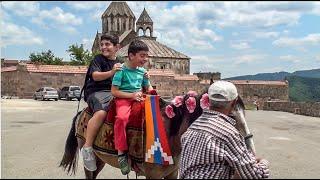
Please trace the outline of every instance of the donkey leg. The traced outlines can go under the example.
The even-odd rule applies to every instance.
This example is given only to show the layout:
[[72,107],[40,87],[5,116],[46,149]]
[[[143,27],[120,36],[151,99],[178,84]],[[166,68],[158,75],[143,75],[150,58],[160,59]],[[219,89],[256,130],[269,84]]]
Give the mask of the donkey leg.
[[175,170],[168,175],[163,178],[165,179],[177,179],[178,177],[178,170]]
[[100,171],[104,168],[105,164],[101,159],[96,156],[96,163],[97,169],[94,171],[89,171],[85,168],[84,168],[86,179],[96,179],[96,178]]
[[84,166],[84,170],[86,178],[87,179],[94,179],[93,176],[94,172],[92,171],[87,170]]
[[93,179],[97,179],[96,178],[100,171],[104,168],[105,164],[100,158],[97,158],[97,164],[96,162],[97,168],[97,170],[93,172]]

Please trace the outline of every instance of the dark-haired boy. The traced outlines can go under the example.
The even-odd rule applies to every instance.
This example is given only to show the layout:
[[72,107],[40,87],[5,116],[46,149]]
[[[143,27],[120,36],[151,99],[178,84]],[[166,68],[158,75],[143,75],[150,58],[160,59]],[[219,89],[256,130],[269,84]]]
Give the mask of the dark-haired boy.
[[121,69],[120,61],[116,57],[116,53],[119,49],[119,41],[118,37],[111,35],[105,34],[101,36],[100,43],[100,48],[101,54],[96,55],[93,60],[90,64],[87,74],[89,78],[86,81],[84,88],[84,98],[90,108],[93,112],[93,116],[89,121],[87,126],[86,137],[86,141],[81,151],[83,158],[84,166],[87,170],[91,171],[95,171],[97,169],[96,165],[96,161],[92,146],[95,139],[98,131],[103,123],[106,117],[110,102],[113,98],[111,91],[112,79],[114,74]]

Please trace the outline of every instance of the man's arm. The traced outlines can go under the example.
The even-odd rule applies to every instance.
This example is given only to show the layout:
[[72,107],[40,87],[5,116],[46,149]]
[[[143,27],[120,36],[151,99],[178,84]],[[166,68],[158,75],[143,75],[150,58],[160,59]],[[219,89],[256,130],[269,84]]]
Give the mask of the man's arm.
[[241,178],[250,179],[259,179],[268,178],[269,176],[269,172],[268,161],[264,159],[256,159],[254,155],[248,151],[247,147],[246,147],[243,139],[238,136],[240,135],[231,135],[229,141],[230,142],[227,142],[226,152],[227,160],[231,166],[235,169]]
[[116,71],[121,70],[121,65],[120,63],[116,63],[113,67],[113,69],[109,71],[105,72],[94,71],[92,74],[92,77],[94,81],[101,81],[107,79],[111,77],[115,74]]

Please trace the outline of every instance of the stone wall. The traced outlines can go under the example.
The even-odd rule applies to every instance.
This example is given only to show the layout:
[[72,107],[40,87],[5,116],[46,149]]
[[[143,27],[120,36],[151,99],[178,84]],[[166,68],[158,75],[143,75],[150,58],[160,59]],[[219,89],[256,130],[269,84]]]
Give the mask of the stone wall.
[[77,85],[82,87],[85,79],[85,74],[58,73],[36,73],[18,70],[19,71],[3,72],[1,74],[1,95],[6,96],[16,96],[20,98],[31,98],[35,91],[41,87],[47,86],[55,88],[61,88],[68,85]]
[[[18,66],[17,71],[2,72],[1,87],[1,94],[7,96],[17,96],[20,98],[31,98],[34,92],[41,87],[46,86],[50,86],[54,88],[61,88],[67,85],[77,85],[82,87],[84,82],[85,77],[85,73],[43,73],[26,71],[22,66]],[[191,90],[201,93],[209,87],[209,83],[202,83],[200,78],[193,76],[178,76],[172,73],[166,74],[165,71],[154,75],[150,74],[150,81],[160,95],[167,98],[171,98],[175,96],[185,94]],[[288,86],[281,85],[251,84],[236,84],[240,95],[246,104],[252,104],[254,100],[258,99],[260,104],[270,99],[288,100]]]
[[1,96],[18,96],[19,83],[19,79],[17,77],[18,75],[18,71],[10,71],[8,72],[1,72]]
[[320,102],[299,102],[281,101],[266,101],[265,103],[264,101],[263,108],[265,110],[276,111],[280,111],[289,112],[297,114],[311,116],[316,117],[320,117]]
[[144,66],[148,69],[161,69],[170,70],[174,71],[175,74],[189,74],[190,67],[190,63],[188,59],[183,59],[169,58],[171,59],[165,58],[161,58],[149,57],[149,62]]
[[214,73],[208,72],[201,73],[202,72],[198,73],[194,73],[192,74],[198,76],[200,80],[212,80],[210,79],[215,80],[220,80],[221,78],[221,73],[217,72],[212,72]]
[[288,101],[289,99],[289,89],[288,85],[284,86],[282,85],[262,84],[235,84],[241,97],[242,97],[245,104],[253,104],[253,103],[256,99],[259,103],[261,106],[265,101],[272,100],[283,100]]

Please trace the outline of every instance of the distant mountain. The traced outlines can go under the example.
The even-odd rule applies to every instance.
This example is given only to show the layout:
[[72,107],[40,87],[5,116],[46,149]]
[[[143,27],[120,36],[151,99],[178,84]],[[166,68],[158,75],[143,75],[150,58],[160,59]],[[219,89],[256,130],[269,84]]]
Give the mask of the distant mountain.
[[291,101],[295,101],[314,102],[320,102],[320,78],[314,78],[295,76],[289,76],[285,79],[289,81],[289,98]]
[[292,73],[285,72],[267,73],[261,73],[254,75],[237,76],[237,77],[226,78],[226,80],[263,80],[267,81],[284,80],[288,80],[289,84],[289,98],[291,101],[310,102],[320,102],[320,69],[314,69],[310,70],[306,70],[296,71]]
[[320,78],[320,69],[314,69],[310,70],[306,70],[296,71],[292,73],[284,72],[285,71],[273,73],[261,73],[254,75],[248,75],[225,78],[225,80],[263,80],[270,81],[283,80],[288,76],[294,76],[307,77],[316,78]]
[[313,70],[308,70],[296,71],[293,73],[291,74],[293,75],[303,77],[318,78],[320,78],[320,69],[311,69]]

